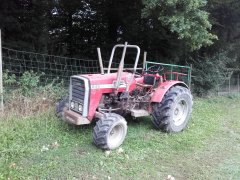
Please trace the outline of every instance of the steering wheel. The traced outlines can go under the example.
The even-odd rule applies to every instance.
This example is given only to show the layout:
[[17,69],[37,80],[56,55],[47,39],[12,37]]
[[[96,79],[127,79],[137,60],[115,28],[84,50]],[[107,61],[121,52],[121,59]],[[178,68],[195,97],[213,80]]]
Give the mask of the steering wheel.
[[156,74],[161,71],[163,71],[164,67],[161,65],[152,65],[154,66],[150,66],[145,72],[151,74]]

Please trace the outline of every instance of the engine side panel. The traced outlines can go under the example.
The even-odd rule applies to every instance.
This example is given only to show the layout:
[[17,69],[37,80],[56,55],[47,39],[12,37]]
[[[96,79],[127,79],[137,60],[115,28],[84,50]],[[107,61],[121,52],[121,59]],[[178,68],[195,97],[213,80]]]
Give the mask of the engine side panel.
[[[103,94],[109,94],[114,92],[114,83],[116,79],[116,73],[112,73],[110,74],[106,74],[102,75],[98,74],[94,75],[82,75],[90,80],[90,88],[89,105],[89,109],[87,118],[88,118],[91,122],[95,115],[95,113],[100,103]],[[122,92],[126,89],[128,78],[133,74],[129,73],[125,73],[124,71],[122,78],[118,92]],[[134,78],[132,82],[129,87],[129,91],[132,91],[136,86],[136,82],[142,82],[143,80],[143,78],[141,77],[139,78]]]

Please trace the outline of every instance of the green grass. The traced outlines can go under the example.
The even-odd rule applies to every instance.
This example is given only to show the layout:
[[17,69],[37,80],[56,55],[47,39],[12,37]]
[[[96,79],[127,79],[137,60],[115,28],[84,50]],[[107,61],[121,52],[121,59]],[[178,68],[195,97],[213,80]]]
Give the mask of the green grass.
[[[119,154],[117,150],[112,151],[108,157],[104,151],[96,148],[92,143],[92,132],[94,125],[77,127],[68,125],[55,117],[53,110],[35,116],[23,118],[14,117],[0,120],[0,179],[107,179],[110,177],[112,179],[166,179],[168,175],[172,175],[177,179],[240,179],[240,123],[239,119],[240,115],[240,97],[221,97],[223,98],[200,99],[195,99],[192,118],[187,129],[181,133],[173,134],[168,134],[157,131],[152,128],[151,122],[150,118],[142,118],[138,124],[132,121],[128,122],[128,134],[124,143],[121,147],[125,151]],[[44,146],[49,148],[45,151],[42,151]]]

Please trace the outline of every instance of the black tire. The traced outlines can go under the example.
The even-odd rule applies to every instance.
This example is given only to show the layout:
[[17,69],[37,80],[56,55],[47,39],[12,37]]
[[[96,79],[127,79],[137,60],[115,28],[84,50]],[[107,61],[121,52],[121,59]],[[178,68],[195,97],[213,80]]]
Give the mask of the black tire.
[[70,98],[66,97],[64,98],[58,102],[56,104],[56,113],[57,117],[63,120],[64,120],[64,111],[63,113],[64,108],[68,108],[69,104],[69,99]]
[[94,144],[98,147],[102,149],[115,149],[119,147],[123,142],[126,136],[127,132],[127,123],[125,119],[121,116],[117,114],[113,113],[106,113],[104,116],[104,117],[97,121],[97,122],[94,128],[93,137]]
[[186,128],[192,111],[192,104],[193,106],[192,96],[189,90],[185,87],[178,86],[174,86],[169,89],[164,96],[162,102],[153,104],[152,119],[153,125],[158,129],[162,130],[166,132],[179,132]]

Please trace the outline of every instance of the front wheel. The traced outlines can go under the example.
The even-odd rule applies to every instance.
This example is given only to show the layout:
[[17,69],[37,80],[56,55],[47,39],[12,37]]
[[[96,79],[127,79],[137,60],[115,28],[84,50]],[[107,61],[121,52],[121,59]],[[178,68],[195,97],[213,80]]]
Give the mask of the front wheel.
[[175,86],[170,88],[164,96],[162,102],[154,104],[153,106],[152,119],[153,125],[158,129],[160,129],[167,132],[179,132],[186,128],[189,120],[192,109],[193,102],[192,101],[192,96],[190,92],[187,88],[179,86]]
[[115,149],[119,147],[123,142],[126,136],[127,132],[127,123],[125,119],[121,116],[117,114],[113,113],[106,113],[104,116],[104,117],[97,121],[96,125],[94,128],[93,136],[94,144],[98,147],[102,149]]

